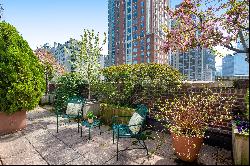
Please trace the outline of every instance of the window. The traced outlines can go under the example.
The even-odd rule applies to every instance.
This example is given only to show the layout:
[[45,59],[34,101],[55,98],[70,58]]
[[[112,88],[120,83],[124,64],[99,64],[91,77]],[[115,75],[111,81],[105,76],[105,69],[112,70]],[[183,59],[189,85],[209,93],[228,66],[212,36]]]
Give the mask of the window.
[[144,16],[141,16],[141,22],[145,21],[144,20]]
[[144,5],[144,1],[142,1],[141,4],[142,8]]
[[133,39],[137,39],[138,37],[139,36],[135,33],[134,35],[133,33]]
[[137,48],[133,48],[133,52],[136,53],[137,52]]

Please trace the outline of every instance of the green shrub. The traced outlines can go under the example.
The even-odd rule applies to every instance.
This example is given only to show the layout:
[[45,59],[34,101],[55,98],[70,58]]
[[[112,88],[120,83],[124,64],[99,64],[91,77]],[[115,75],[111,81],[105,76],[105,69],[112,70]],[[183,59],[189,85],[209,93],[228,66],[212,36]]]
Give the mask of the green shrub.
[[45,88],[44,69],[28,44],[23,38],[17,31],[15,27],[5,22],[0,22],[0,77],[0,110],[9,114],[14,113],[21,110],[30,110],[37,106],[41,97],[44,92]]
[[100,85],[96,87],[96,91],[97,91],[102,102],[122,106],[133,107],[137,104],[141,103],[149,97],[156,99],[160,98],[162,94],[166,93],[167,91],[171,93],[172,92],[174,93],[181,85],[181,81],[182,77],[178,70],[176,70],[165,64],[159,64],[151,63],[147,64],[143,63],[142,64],[128,65],[128,64],[117,66],[113,66],[103,69],[102,73],[105,79],[103,81]]
[[60,112],[66,112],[67,102],[70,96],[82,96],[86,98],[87,97],[85,91],[86,93],[87,82],[80,77],[79,73],[74,72],[72,73],[68,73],[58,78],[57,86],[55,92],[55,109]]

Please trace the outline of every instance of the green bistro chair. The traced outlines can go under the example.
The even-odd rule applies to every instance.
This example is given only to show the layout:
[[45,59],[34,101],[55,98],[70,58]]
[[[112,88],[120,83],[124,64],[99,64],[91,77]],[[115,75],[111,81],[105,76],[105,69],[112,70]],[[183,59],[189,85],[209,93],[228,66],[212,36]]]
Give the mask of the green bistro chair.
[[78,125],[78,132],[79,134],[80,122],[83,116],[82,108],[83,108],[85,103],[85,99],[80,96],[73,96],[69,98],[67,102],[67,108],[65,113],[61,111],[62,110],[58,108],[56,109],[57,121],[57,132],[58,134],[59,121],[58,119],[60,115],[63,118],[69,119],[69,121],[70,123],[70,119],[74,118],[77,119]]
[[[117,161],[118,159],[118,154],[119,152],[118,147],[118,143],[120,138],[135,138],[137,141],[142,147],[140,148],[135,148],[138,149],[145,149],[148,156],[148,150],[146,145],[144,141],[144,139],[142,139],[142,134],[146,124],[146,117],[148,113],[148,108],[144,105],[141,105],[137,106],[136,112],[131,116],[113,116],[112,119],[113,138],[113,144],[114,142],[115,136],[117,139]],[[130,117],[130,120],[128,125],[125,124],[121,124],[117,123],[118,118],[128,118]],[[121,150],[119,151],[129,150],[133,150],[126,148],[128,149]],[[142,140],[142,144],[141,142]]]

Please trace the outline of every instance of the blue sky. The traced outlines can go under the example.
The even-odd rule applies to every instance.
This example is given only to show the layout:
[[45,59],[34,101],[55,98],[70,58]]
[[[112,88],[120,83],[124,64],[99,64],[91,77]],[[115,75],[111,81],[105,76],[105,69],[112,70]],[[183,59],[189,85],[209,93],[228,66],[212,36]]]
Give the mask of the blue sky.
[[[20,33],[29,44],[32,49],[34,49],[46,43],[48,43],[52,46],[54,42],[63,43],[67,41],[71,38],[80,39],[80,36],[83,32],[83,28],[89,29],[93,29],[101,34],[104,32],[108,33],[108,0],[0,0],[0,3],[2,3],[5,10],[3,16],[4,20],[10,23],[15,26]],[[171,8],[178,4],[183,0],[171,0]],[[107,42],[102,53],[104,54],[108,54]],[[221,65],[221,59],[216,57],[217,65]]]
[[[0,3],[3,3],[4,11],[4,20],[10,23],[15,26],[20,33],[29,44],[32,49],[34,49],[45,43],[53,44],[55,42],[63,43],[70,39],[70,37],[80,39],[80,36],[83,32],[83,28],[93,29],[101,34],[108,31],[108,1],[106,0],[0,0]],[[107,53],[107,46],[104,51]]]

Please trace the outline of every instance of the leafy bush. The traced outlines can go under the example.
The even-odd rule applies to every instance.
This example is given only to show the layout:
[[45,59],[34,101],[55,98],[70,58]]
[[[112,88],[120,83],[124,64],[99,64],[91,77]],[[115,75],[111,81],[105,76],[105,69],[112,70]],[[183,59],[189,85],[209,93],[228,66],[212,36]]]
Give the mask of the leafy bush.
[[[231,96],[226,98],[222,92],[222,91],[218,93],[214,93],[211,89],[205,88],[199,93],[196,93],[191,90],[184,93],[183,95],[173,98],[166,99],[163,104],[159,104],[159,108],[160,112],[158,113],[156,117],[159,121],[163,119],[170,124],[163,124],[172,132],[178,135],[184,135],[188,137],[193,136],[204,137],[205,132],[209,125],[212,125],[222,121],[227,121],[232,119],[230,112],[233,107],[235,103],[235,97]],[[216,114],[219,112],[221,114]]]
[[59,77],[57,85],[55,92],[55,109],[60,112],[65,112],[67,107],[67,102],[70,96],[82,96],[86,98],[86,89],[87,83],[86,81],[82,79],[78,73],[72,72],[74,73],[68,73],[60,77]]
[[118,66],[113,66],[103,69],[102,73],[105,79],[103,81],[100,85],[96,87],[96,90],[99,94],[100,99],[105,103],[113,104],[118,105],[132,107],[140,103],[149,96],[155,99],[159,98],[161,95],[167,91],[172,92],[176,91],[181,85],[181,79],[182,77],[178,70],[176,70],[167,65],[151,63],[147,64],[141,63],[143,64],[139,64],[131,65],[127,64]]
[[37,106],[42,95],[45,89],[44,69],[28,44],[23,38],[17,31],[15,27],[5,22],[0,22],[0,77],[0,111],[2,111],[10,114],[22,110],[30,110]]

